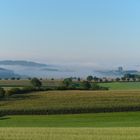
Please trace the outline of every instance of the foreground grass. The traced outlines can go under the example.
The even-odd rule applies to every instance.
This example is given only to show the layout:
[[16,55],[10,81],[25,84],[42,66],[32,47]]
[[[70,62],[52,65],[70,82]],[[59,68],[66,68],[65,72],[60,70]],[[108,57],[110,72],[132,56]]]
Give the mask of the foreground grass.
[[0,117],[0,127],[60,127],[58,128],[63,127],[140,127],[140,112],[125,112],[121,113],[104,113],[86,114],[68,115],[46,115],[22,116],[8,116]]
[[73,128],[75,129],[71,128],[0,128],[0,139],[3,140],[139,140],[140,138],[140,128]]

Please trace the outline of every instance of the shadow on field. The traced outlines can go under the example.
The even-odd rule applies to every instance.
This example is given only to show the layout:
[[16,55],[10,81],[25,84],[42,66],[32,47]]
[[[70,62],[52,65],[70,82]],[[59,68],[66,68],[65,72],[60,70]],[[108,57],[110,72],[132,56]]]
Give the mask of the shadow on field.
[[3,117],[1,118],[0,116],[0,121],[3,120],[11,119],[8,117]]
[[3,120],[11,119],[8,117],[6,117],[2,115],[0,115],[0,121]]

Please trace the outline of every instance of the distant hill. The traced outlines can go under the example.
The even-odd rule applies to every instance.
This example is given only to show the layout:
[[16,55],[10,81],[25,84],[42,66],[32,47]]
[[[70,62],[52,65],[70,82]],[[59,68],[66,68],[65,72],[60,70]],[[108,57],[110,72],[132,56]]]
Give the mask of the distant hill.
[[9,78],[16,77],[20,77],[20,75],[16,74],[11,70],[6,69],[2,68],[0,68],[0,78]]
[[[56,75],[59,75],[60,70],[58,66],[53,65],[49,65],[35,62],[23,60],[2,60],[4,61],[0,61],[0,68],[2,68],[6,70],[11,70],[11,74],[7,73],[8,74],[4,76],[11,77],[12,74],[12,77],[16,76],[16,74],[20,75],[22,77],[49,77],[51,74],[51,77],[53,77],[55,73],[59,73]],[[1,73],[0,77],[2,75]]]
[[16,65],[21,66],[34,67],[45,67],[49,65],[33,62],[31,61],[17,60],[15,61],[11,60],[3,60],[5,61],[0,61],[0,65]]

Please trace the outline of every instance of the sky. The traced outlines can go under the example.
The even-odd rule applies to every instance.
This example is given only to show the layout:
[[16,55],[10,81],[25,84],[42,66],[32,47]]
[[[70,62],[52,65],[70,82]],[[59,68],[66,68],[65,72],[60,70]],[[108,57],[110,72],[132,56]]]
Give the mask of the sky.
[[40,62],[52,64],[66,64],[70,65],[73,64],[89,66],[93,66],[97,67],[104,66],[112,67],[121,65],[136,66],[140,64],[140,0],[0,0],[0,59],[3,60],[7,59],[16,60],[27,60]]

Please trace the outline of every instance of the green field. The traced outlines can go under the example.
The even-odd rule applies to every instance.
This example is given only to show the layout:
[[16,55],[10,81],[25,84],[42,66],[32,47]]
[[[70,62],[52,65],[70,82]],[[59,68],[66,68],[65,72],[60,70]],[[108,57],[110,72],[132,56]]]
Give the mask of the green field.
[[140,90],[140,82],[114,82],[110,83],[100,83],[100,85],[105,87],[109,87],[110,90]]
[[102,127],[100,128],[107,127],[140,127],[140,112],[122,112],[120,113],[102,113],[88,114],[84,114],[66,115],[38,115],[30,116],[32,115],[26,116],[28,115],[16,116],[6,116],[0,117],[0,127],[60,127],[78,127],[76,128],[83,127]]

